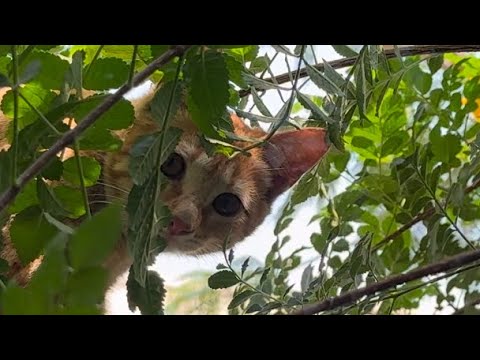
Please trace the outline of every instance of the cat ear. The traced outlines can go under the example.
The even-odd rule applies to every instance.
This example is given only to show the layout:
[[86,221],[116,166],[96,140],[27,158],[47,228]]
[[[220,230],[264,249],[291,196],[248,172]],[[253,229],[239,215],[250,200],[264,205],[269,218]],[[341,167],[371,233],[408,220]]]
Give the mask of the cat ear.
[[329,147],[327,142],[325,129],[319,128],[303,128],[305,129],[291,131],[275,134],[270,140],[264,148],[263,156],[273,172],[272,183],[268,198],[273,199],[285,191],[295,183],[303,174],[314,166],[325,154]]

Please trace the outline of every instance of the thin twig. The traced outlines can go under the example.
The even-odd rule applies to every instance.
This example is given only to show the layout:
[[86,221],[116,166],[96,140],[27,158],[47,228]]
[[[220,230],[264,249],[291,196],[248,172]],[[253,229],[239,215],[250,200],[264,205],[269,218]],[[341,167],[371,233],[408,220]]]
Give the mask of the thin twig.
[[18,69],[17,46],[13,44],[11,47],[13,71],[13,80],[14,84],[13,89],[14,111],[13,128],[13,140],[12,144],[13,158],[12,168],[11,181],[12,186],[14,186],[17,174],[17,168],[18,146],[18,131],[19,133],[18,124],[18,94],[19,84]]
[[[399,49],[402,56],[409,56],[427,54],[439,54],[457,52],[473,52],[480,51],[480,45],[420,45],[414,46],[403,47]],[[351,57],[328,62],[329,65],[336,69],[347,67],[353,65],[358,57]],[[275,81],[279,84],[285,83],[290,81],[290,76],[296,77],[296,71],[290,75],[287,73],[275,76]],[[386,58],[396,58],[395,50],[385,50],[385,54]],[[301,68],[299,77],[302,78],[307,76],[306,68]],[[249,95],[250,90],[243,90],[239,92],[239,96],[242,97]],[[317,70],[324,71],[324,64],[322,63],[314,65]],[[264,80],[273,83],[274,83],[273,78],[269,78]]]
[[132,82],[135,70],[135,65],[137,54],[138,49],[138,45],[134,45],[133,53],[132,55],[132,59],[131,63],[129,76],[128,83],[130,87],[132,86]]
[[350,291],[336,297],[332,297],[316,304],[308,305],[292,314],[297,315],[312,315],[326,310],[330,310],[335,308],[353,303],[365,296],[371,295],[383,290],[391,288],[404,283],[442,272],[457,268],[464,265],[480,260],[480,250],[467,251],[460,254],[423,267],[418,268],[404,274],[394,275],[376,283],[366,286],[362,288]]
[[[25,184],[43,169],[57,153],[67,146],[71,144],[103,114],[119,101],[123,98],[123,97],[131,88],[127,83],[114,93],[109,96],[98,106],[94,109],[74,128],[64,133],[62,137],[46,151],[41,154],[34,163],[33,163],[17,178],[16,183],[4,192],[0,197],[0,212],[4,210],[9,203],[13,201]],[[156,69],[165,64],[175,57],[184,53],[191,45],[177,45],[168,50],[161,55],[137,75],[133,78],[133,86],[137,86],[144,82]]]
[[[430,217],[435,214],[435,210],[433,207],[426,210],[418,215],[409,222],[401,227],[391,234],[386,237],[374,246],[373,251],[377,250],[384,245],[390,241],[400,236],[404,232],[408,230],[416,224]],[[465,194],[468,194],[480,186],[480,177],[472,185],[468,187],[464,190]]]

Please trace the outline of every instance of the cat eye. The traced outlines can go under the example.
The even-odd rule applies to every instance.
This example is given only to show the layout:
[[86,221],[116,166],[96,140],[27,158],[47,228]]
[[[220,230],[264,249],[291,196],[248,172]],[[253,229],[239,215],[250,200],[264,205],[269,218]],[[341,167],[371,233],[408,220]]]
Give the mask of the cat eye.
[[217,213],[223,216],[230,217],[235,215],[241,210],[242,204],[239,198],[235,195],[231,193],[223,193],[218,195],[213,202],[213,206]]
[[183,174],[185,170],[185,162],[183,158],[177,153],[172,153],[167,159],[161,166],[161,170],[163,174],[169,178],[174,179],[179,179]]

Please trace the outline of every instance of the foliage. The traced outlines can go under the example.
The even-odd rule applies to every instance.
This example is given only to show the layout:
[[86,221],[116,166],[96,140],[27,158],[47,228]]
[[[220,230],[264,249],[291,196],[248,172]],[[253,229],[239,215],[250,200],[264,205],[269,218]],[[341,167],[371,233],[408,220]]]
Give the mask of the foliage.
[[[271,57],[255,45],[197,45],[151,74],[150,81],[163,83],[152,101],[152,115],[162,131],[140,138],[131,151],[129,170],[134,184],[126,204],[128,248],[134,259],[127,283],[130,309],[138,308],[145,314],[164,314],[165,289],[161,275],[147,269],[166,246],[158,231],[169,222],[170,212],[160,201],[152,201],[166,184],[159,167],[176,146],[182,131],[170,125],[185,92],[187,108],[200,131],[206,151],[231,156],[240,151],[232,142],[245,140],[233,134],[229,110],[272,133],[290,125],[326,127],[332,147],[325,158],[296,184],[276,224],[276,239],[263,263],[252,265],[250,258],[235,263],[235,253],[224,250],[225,263],[203,284],[213,289],[230,289],[233,293],[227,308],[231,314],[286,314],[306,304],[314,303],[439,260],[478,247],[477,227],[480,216],[480,200],[475,189],[479,181],[480,60],[472,54],[454,54],[399,57],[388,58],[380,45],[363,46],[359,51],[344,45],[333,46],[339,56],[357,58],[349,68],[339,71],[326,63],[319,69],[311,46],[272,45],[275,55]],[[114,131],[128,128],[134,121],[133,105],[125,98],[100,117],[69,149],[76,155],[66,160],[60,153],[26,186],[0,216],[0,225],[12,214],[11,239],[24,265],[43,254],[45,259],[29,285],[23,288],[5,278],[9,265],[0,260],[0,309],[2,313],[98,313],[107,279],[101,264],[112,250],[122,231],[119,207],[108,207],[89,217],[87,191],[101,182],[101,163],[81,150],[118,151],[123,143]],[[109,91],[121,86],[169,48],[165,45],[74,45],[0,46],[0,84],[13,86],[2,99],[1,110],[10,119],[5,136],[12,147],[0,153],[0,194],[6,190],[22,172],[72,126],[79,123],[108,96]],[[439,310],[448,307],[457,312],[460,303],[473,304],[479,297],[477,267],[471,266],[428,279],[421,279],[365,298],[353,304],[329,312],[345,314],[388,313],[416,309],[427,295],[436,297]],[[283,235],[298,210],[311,196],[320,199],[319,211],[311,220],[319,230],[309,236],[317,258],[308,264],[302,263],[305,247],[285,253],[290,237]],[[267,79],[275,62],[287,63],[290,84]],[[309,86],[316,89],[314,97],[291,71],[305,67]],[[277,94],[282,106],[275,113],[263,99],[267,93]],[[290,282],[292,272],[303,270],[300,284]],[[92,96],[83,96],[81,89],[92,90]],[[419,214],[431,211],[430,215],[417,221]],[[84,221],[79,227],[68,225],[79,220]],[[474,304],[463,312],[475,312]],[[396,232],[407,224],[406,231]]]

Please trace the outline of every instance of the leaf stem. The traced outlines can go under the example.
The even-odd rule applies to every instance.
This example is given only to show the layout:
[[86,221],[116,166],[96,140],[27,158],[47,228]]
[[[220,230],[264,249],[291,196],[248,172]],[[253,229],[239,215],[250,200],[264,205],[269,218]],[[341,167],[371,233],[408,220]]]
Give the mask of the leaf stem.
[[134,45],[132,59],[130,67],[130,71],[129,75],[128,82],[129,87],[132,87],[133,82],[133,78],[135,70],[135,65],[138,49],[138,45]]
[[83,167],[81,161],[80,154],[80,150],[79,143],[77,139],[75,139],[74,144],[74,149],[76,164],[79,174],[79,178],[82,194],[85,209],[87,216],[88,219],[91,219],[92,216],[88,200],[88,196],[85,184],[84,177]]
[[98,58],[102,50],[105,45],[100,45],[93,57],[92,60],[88,66],[85,72],[85,74],[83,78],[84,80],[87,79],[88,76],[90,72],[91,68],[94,63]]
[[31,103],[19,90],[18,92],[18,96],[31,108],[48,127],[52,130],[54,134],[60,136],[62,135],[44,115],[32,104]]

